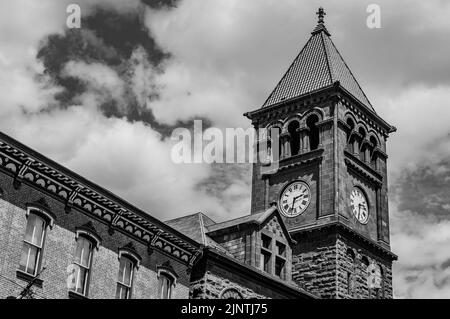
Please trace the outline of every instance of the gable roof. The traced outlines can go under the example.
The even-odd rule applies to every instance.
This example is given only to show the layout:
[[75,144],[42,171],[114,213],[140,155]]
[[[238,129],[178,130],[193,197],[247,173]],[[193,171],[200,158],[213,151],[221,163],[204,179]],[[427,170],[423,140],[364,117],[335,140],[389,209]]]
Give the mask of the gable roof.
[[273,216],[277,218],[279,223],[281,226],[286,237],[289,242],[293,243],[294,241],[290,235],[282,218],[281,217],[277,207],[274,205],[268,209],[259,213],[248,215],[227,221],[220,223],[213,224],[207,227],[207,234],[213,235],[215,233],[226,229],[231,231],[231,228],[238,227],[245,224],[252,224],[261,225],[266,221]]
[[339,82],[342,87],[355,98],[372,111],[375,111],[359,84],[332,41],[330,35],[323,22],[319,22],[309,40],[295,59],[267,99],[263,105],[263,108],[330,86],[335,82]]

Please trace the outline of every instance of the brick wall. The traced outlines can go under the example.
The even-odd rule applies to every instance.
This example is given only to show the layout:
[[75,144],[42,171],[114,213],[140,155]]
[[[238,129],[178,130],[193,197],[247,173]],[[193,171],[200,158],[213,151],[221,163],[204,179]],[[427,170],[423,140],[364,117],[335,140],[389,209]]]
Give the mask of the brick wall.
[[157,267],[168,260],[179,277],[173,292],[173,298],[187,298],[189,291],[189,279],[186,271],[187,267],[176,260],[163,253],[156,250],[149,254],[146,245],[127,236],[119,231],[115,231],[113,235],[108,234],[108,226],[74,209],[67,215],[64,211],[64,204],[57,200],[23,183],[18,190],[12,188],[13,179],[9,176],[0,173],[0,187],[4,193],[0,199],[0,245],[2,249],[0,256],[0,299],[9,296],[17,296],[28,281],[17,278],[16,273],[18,268],[26,225],[26,204],[44,198],[53,214],[57,216],[53,229],[48,228],[43,252],[42,265],[47,268],[42,274],[43,283],[42,288],[37,287],[33,288],[37,298],[68,298],[68,291],[66,282],[67,274],[67,267],[73,262],[76,244],[75,237],[75,228],[91,221],[102,241],[98,251],[94,249],[90,284],[88,298],[114,298],[119,266],[118,249],[132,242],[142,259],[139,269],[135,273],[132,298],[156,298],[158,291]]

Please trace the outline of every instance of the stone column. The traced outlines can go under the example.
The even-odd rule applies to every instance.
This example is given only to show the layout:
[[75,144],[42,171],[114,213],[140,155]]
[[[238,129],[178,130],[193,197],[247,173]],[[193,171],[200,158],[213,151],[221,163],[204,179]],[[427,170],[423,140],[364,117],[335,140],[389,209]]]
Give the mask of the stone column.
[[300,153],[305,153],[310,151],[309,140],[309,128],[305,127],[299,129],[300,135],[300,141],[301,139],[300,148]]
[[371,158],[370,155],[370,151],[369,147],[366,146],[365,151],[365,162],[370,165]]
[[358,137],[356,136],[353,141],[353,153],[355,156],[359,156],[359,144]]

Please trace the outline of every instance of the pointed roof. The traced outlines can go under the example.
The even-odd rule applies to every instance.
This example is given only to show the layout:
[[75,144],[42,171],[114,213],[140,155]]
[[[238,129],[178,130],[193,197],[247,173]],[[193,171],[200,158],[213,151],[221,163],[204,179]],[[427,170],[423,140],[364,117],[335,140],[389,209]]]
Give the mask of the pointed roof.
[[204,214],[200,212],[194,214],[185,216],[178,218],[166,221],[165,223],[169,226],[182,233],[186,235],[197,242],[206,246],[213,247],[223,252],[228,253],[228,251],[215,241],[207,235],[207,227],[216,224],[213,220]]
[[324,24],[324,18],[325,12],[320,7],[318,13],[319,18],[318,23],[309,40],[296,58],[263,105],[263,108],[327,87],[338,81],[343,88],[349,93],[372,111],[374,110],[371,104],[352,73],[332,41],[329,33]]

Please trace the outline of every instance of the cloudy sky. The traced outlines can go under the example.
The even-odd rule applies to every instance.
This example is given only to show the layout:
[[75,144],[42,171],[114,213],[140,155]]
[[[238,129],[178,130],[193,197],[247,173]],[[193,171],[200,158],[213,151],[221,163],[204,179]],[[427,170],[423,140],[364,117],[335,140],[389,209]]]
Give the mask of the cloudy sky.
[[[423,1],[413,0],[377,1],[381,8],[381,29],[369,29],[366,25],[368,1],[354,0],[339,1],[273,0],[127,0],[1,0],[0,6],[0,130],[107,188],[163,220],[202,210],[218,221],[245,214],[249,211],[250,169],[249,165],[176,165],[170,160],[171,132],[176,127],[191,128],[193,119],[203,119],[204,127],[246,127],[250,124],[241,114],[260,107],[295,56],[306,42],[316,22],[315,12],[320,4],[327,10],[326,23],[334,41],[379,114],[399,130],[388,141],[392,249],[400,256],[393,273],[395,294],[398,298],[450,297],[450,19],[450,2],[443,0]],[[82,9],[81,29],[68,29],[66,7],[75,1]]]

